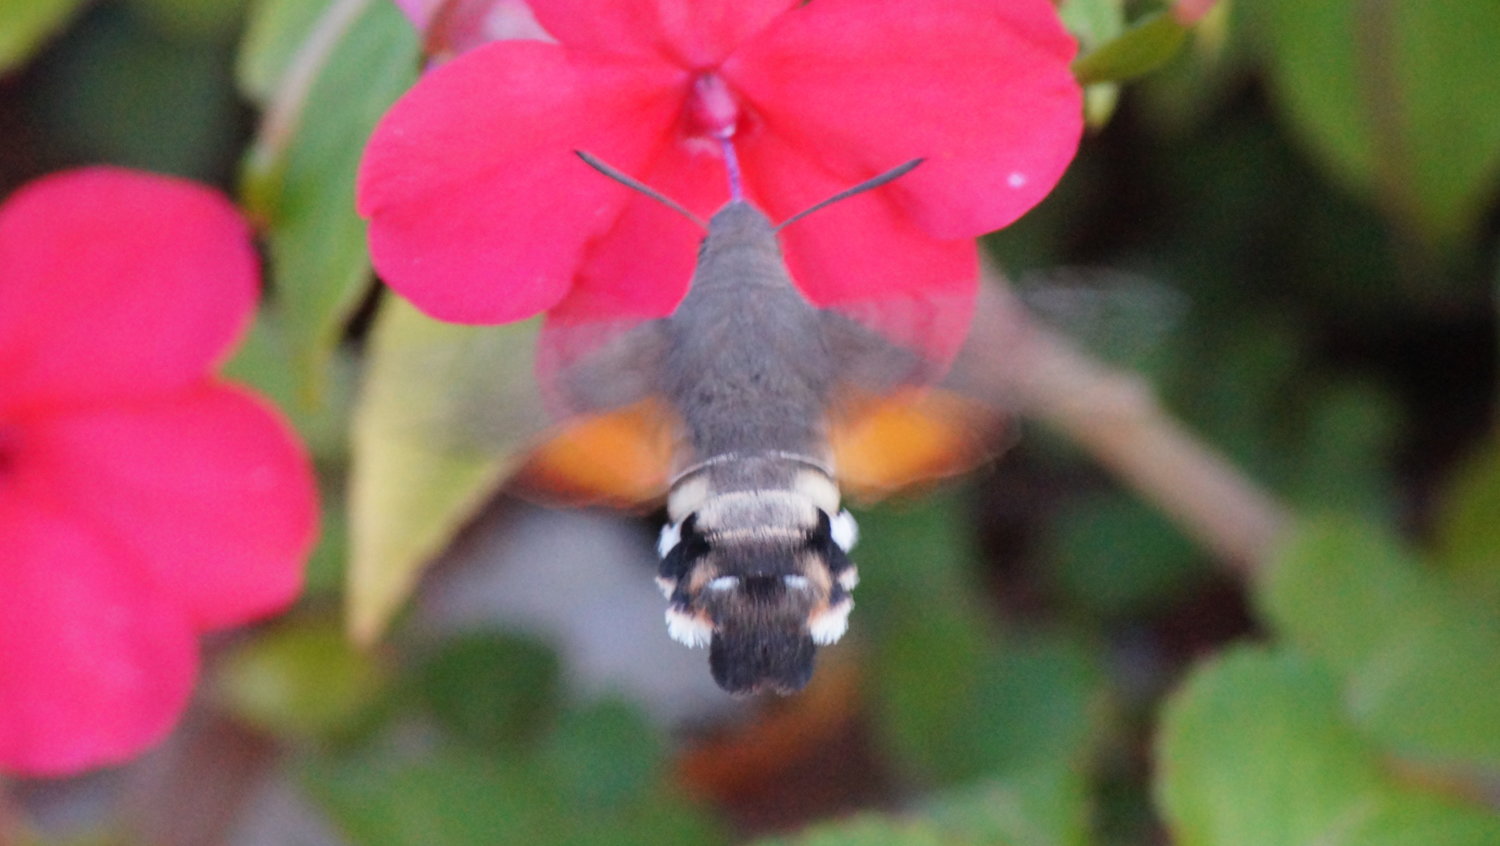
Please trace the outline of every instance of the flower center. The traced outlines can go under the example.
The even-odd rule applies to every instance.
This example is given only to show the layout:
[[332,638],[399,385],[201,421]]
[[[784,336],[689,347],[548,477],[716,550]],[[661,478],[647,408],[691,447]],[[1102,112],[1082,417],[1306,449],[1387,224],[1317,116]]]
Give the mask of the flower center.
[[707,138],[721,141],[732,138],[736,133],[742,116],[740,107],[733,93],[721,77],[711,71],[699,75],[694,82],[687,109],[688,128],[687,133],[690,138]]

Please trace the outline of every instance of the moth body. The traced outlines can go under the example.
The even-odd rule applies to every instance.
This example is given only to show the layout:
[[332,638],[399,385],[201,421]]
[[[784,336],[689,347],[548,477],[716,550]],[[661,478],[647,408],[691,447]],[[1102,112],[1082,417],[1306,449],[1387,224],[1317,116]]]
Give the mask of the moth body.
[[733,202],[713,217],[689,292],[664,327],[666,338],[662,392],[682,420],[683,438],[668,499],[669,524],[662,530],[660,583],[671,604],[667,613],[670,634],[691,646],[709,646],[712,673],[719,684],[734,693],[798,691],[811,677],[815,646],[839,640],[847,625],[856,573],[847,553],[855,535],[852,517],[842,509],[828,442],[826,412],[836,366],[823,334],[821,312],[806,301],[788,276],[771,224],[763,214],[744,202]]
[[[776,232],[812,212],[890,182],[921,163],[914,159],[836,195],[777,225],[741,198],[732,144],[724,142],[732,199],[708,222],[689,289],[672,315],[623,330],[554,367],[551,385],[561,411],[579,418],[538,452],[531,476],[541,488],[580,492],[618,505],[651,500],[667,491],[668,522],[661,532],[658,582],[667,598],[669,635],[690,646],[707,646],[714,680],[731,693],[794,692],[810,681],[817,646],[836,642],[845,632],[859,574],[848,556],[859,534],[852,516],[842,507],[840,478],[868,496],[955,472],[978,461],[977,418],[959,404],[923,389],[945,370],[945,364],[893,340],[862,319],[811,304],[794,283],[783,259]],[[954,302],[862,302],[862,315],[918,307],[896,324],[938,326]],[[689,210],[581,151],[589,166],[702,224]]]

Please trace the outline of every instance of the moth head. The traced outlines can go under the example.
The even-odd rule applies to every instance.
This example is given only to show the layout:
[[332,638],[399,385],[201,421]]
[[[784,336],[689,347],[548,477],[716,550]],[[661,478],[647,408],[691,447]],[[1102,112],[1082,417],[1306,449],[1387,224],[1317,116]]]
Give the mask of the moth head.
[[712,675],[721,687],[735,695],[769,691],[787,694],[802,689],[811,677],[816,646],[836,642],[846,630],[857,574],[845,551],[853,541],[853,520],[845,511],[832,518],[819,509],[811,525],[754,530],[711,530],[700,526],[696,514],[663,530],[664,558],[660,582],[671,603],[666,616],[671,636],[691,646],[709,646]]

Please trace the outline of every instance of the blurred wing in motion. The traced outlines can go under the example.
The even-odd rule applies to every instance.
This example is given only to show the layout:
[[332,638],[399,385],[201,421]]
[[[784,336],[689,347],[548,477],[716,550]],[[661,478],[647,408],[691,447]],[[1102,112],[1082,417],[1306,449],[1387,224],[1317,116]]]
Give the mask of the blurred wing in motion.
[[[941,333],[963,332],[973,303],[889,300],[820,312],[819,326],[834,370],[828,408],[806,410],[825,417],[838,487],[859,501],[873,501],[904,489],[962,473],[997,454],[1005,445],[1007,412],[995,398],[975,396],[965,372],[978,352],[961,346],[956,363],[931,359],[890,339],[891,329],[927,350],[950,346],[926,341]],[[544,327],[537,370],[547,405],[563,422],[546,434],[513,481],[519,494],[546,502],[626,508],[655,505],[667,493],[673,466],[686,463],[681,421],[659,387],[668,335],[663,321],[649,321],[626,327],[611,323]]]
[[952,391],[928,387],[911,387],[886,396],[874,396],[848,402],[838,422],[830,431],[840,489],[853,500],[869,502],[908,488],[965,472],[1001,451],[1007,416],[993,407]]
[[679,439],[678,427],[669,408],[658,399],[646,399],[614,411],[580,416],[566,422],[532,451],[530,458],[512,480],[518,493],[543,501],[628,508],[654,504],[665,495],[670,481],[670,470]]
[[1173,332],[1184,322],[1189,304],[1181,291],[1147,275],[1118,268],[1075,266],[1028,272],[1015,281],[1015,294],[1034,321],[1056,330],[1100,358],[1133,369],[1151,369],[1150,365],[1169,347]]
[[660,377],[666,348],[665,321],[653,320],[626,325],[613,323],[547,324],[539,339],[537,377],[546,406],[560,423],[545,433],[512,483],[517,493],[545,502],[629,508],[656,505],[666,493],[675,455],[680,447],[681,426],[671,404],[661,396]]
[[[856,499],[868,502],[910,487],[964,472],[1001,451],[1007,414],[995,398],[959,392],[972,381],[965,374],[973,359],[988,352],[973,348],[979,344],[971,334],[952,361],[935,361],[890,340],[890,327],[900,326],[902,335],[913,338],[970,332],[974,302],[891,301],[860,303],[856,317],[833,311],[824,312],[824,329],[839,375],[838,389],[829,409],[829,434],[840,490]],[[940,349],[940,344],[918,341],[921,350]]]

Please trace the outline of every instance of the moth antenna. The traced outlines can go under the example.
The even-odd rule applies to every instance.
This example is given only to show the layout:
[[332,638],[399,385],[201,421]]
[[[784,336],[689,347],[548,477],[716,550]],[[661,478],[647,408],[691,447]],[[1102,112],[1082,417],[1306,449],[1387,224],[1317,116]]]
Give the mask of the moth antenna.
[[585,151],[575,150],[575,154],[588,165],[604,175],[659,202],[683,215],[701,229],[706,231],[708,227],[704,221],[680,204],[598,159]]
[[728,176],[731,203],[744,200],[740,167],[731,137],[720,134],[719,138]]
[[924,158],[916,158],[900,165],[824,200],[805,210],[792,216],[776,226],[775,231],[779,231],[789,225],[805,217],[830,205],[886,184],[911,171],[923,162]]

